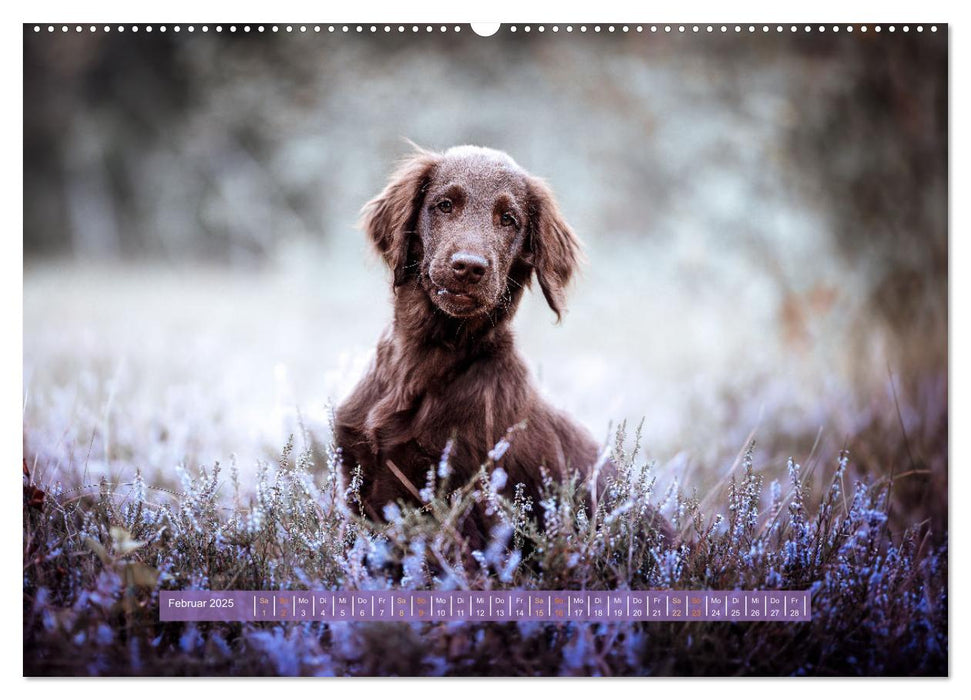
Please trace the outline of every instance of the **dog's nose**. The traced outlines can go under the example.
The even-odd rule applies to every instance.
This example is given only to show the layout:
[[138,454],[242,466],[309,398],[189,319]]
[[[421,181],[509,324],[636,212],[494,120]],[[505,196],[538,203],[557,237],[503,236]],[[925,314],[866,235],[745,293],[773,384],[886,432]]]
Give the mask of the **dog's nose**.
[[474,284],[481,280],[489,266],[488,260],[480,256],[468,253],[456,253],[451,256],[451,267],[455,278]]

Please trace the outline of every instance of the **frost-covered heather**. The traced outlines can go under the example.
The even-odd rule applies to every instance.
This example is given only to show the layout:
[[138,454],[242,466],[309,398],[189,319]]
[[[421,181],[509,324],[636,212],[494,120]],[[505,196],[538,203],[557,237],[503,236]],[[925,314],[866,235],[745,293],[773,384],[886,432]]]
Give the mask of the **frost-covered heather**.
[[[589,514],[582,505],[582,485],[549,482],[540,503],[531,503],[514,488],[509,498],[500,443],[471,483],[454,482],[446,454],[422,487],[423,506],[389,506],[384,526],[360,519],[355,512],[356,479],[345,485],[335,469],[337,454],[306,437],[288,442],[276,464],[260,463],[254,490],[242,488],[236,464],[180,471],[178,490],[160,490],[140,477],[122,485],[103,481],[96,489],[66,490],[25,477],[24,536],[24,654],[27,674],[514,675],[769,674],[943,674],[947,672],[947,537],[924,522],[900,529],[887,505],[896,499],[891,482],[856,480],[852,454],[839,453],[821,467],[827,486],[815,497],[807,486],[810,470],[794,462],[760,465],[754,444],[744,449],[720,485],[701,498],[682,487],[656,492],[654,466],[629,449],[622,426],[612,452],[622,467]],[[160,589],[387,589],[396,587],[432,589],[557,588],[812,589],[812,623],[262,623],[159,623],[157,602]],[[474,505],[489,510],[495,523],[489,543],[473,551],[458,534],[461,517]],[[660,543],[644,523],[646,503],[659,504],[681,534],[677,543]],[[511,432],[507,439],[528,439],[528,433]]]

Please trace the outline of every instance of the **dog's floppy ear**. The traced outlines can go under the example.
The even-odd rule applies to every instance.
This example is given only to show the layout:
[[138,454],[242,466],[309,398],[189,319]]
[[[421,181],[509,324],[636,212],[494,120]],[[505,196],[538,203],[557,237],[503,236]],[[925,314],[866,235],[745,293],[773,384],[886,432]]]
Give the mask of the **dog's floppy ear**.
[[530,178],[528,185],[530,206],[529,211],[529,238],[527,242],[528,256],[547,302],[559,321],[565,308],[565,290],[574,272],[581,262],[582,255],[580,242],[562,216],[551,189],[545,182],[537,178]]
[[393,273],[395,287],[403,284],[407,277],[407,266],[411,235],[415,229],[424,195],[433,171],[440,159],[440,155],[417,148],[415,153],[407,157],[395,171],[383,191],[363,207],[360,226]]

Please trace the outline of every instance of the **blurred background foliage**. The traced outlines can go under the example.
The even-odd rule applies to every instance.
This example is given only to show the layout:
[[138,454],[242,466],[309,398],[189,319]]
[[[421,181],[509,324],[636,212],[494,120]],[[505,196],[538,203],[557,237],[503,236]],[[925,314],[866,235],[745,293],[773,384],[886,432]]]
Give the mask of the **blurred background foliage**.
[[[243,426],[278,449],[296,414],[325,431],[324,402],[341,399],[388,316],[386,282],[354,228],[358,210],[380,187],[409,140],[433,149],[469,142],[506,150],[526,168],[549,179],[571,224],[587,245],[590,261],[563,328],[550,328],[550,314],[532,299],[517,320],[523,349],[548,394],[606,438],[609,421],[646,419],[647,450],[673,469],[712,468],[740,449],[753,426],[761,425],[763,444],[808,451],[823,436],[836,446],[876,424],[930,432],[940,479],[946,479],[948,210],[947,33],[813,33],[699,34],[606,31],[502,31],[487,40],[469,31],[370,32],[216,33],[25,32],[25,440],[30,452],[66,469],[94,449],[106,465],[157,465],[244,453]],[[900,417],[889,407],[891,373],[905,399]]]
[[[782,194],[799,198],[825,221],[843,255],[878,268],[878,287],[905,287],[911,294],[887,293],[878,305],[889,316],[910,310],[929,280],[946,274],[947,62],[945,35],[847,35],[689,36],[509,34],[485,40],[467,31],[463,34],[317,35],[61,34],[28,34],[25,46],[25,249],[30,256],[65,253],[82,257],[205,258],[229,262],[260,261],[288,238],[336,235],[379,183],[391,159],[403,151],[402,136],[439,149],[464,142],[492,144],[551,177],[589,235],[675,235],[676,204],[691,202],[711,227],[751,238]],[[767,159],[790,179],[780,183],[755,176]],[[721,184],[723,202],[691,195],[709,194]],[[748,186],[747,199],[728,189]]]

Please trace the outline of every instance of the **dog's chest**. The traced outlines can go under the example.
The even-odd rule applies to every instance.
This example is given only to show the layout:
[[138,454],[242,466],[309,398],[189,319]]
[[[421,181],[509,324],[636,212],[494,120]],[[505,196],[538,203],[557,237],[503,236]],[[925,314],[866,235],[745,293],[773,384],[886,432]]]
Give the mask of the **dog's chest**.
[[391,400],[393,405],[384,404],[381,412],[397,425],[394,433],[401,436],[407,435],[424,449],[432,452],[441,450],[449,439],[458,439],[487,451],[501,438],[507,428],[519,422],[525,402],[525,385],[518,371],[503,366],[501,359],[489,354],[457,356],[453,353],[433,349],[417,357],[420,362],[404,363],[401,357],[388,354],[386,366],[375,368],[384,385],[385,401]]

